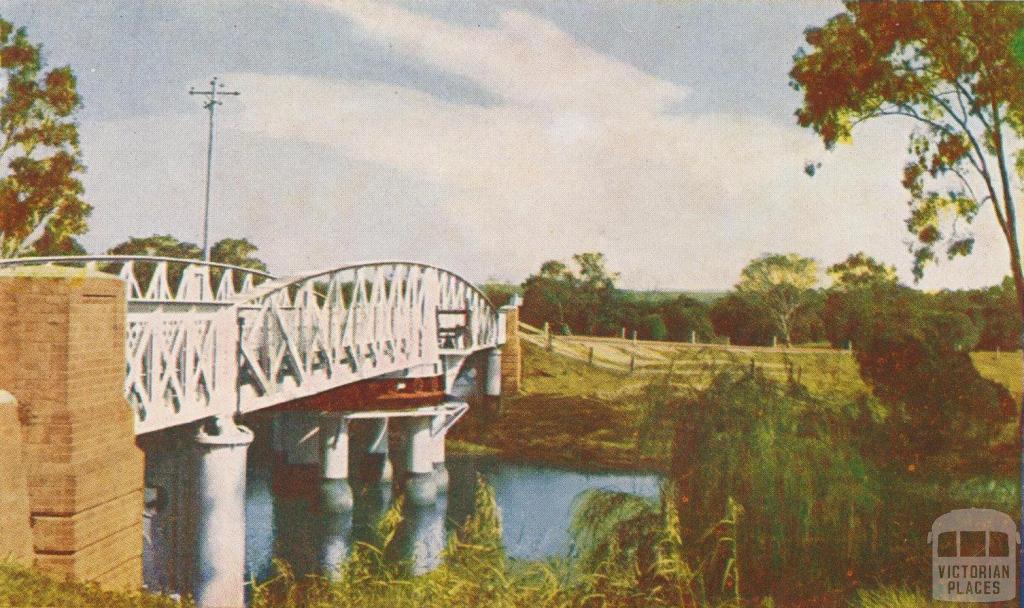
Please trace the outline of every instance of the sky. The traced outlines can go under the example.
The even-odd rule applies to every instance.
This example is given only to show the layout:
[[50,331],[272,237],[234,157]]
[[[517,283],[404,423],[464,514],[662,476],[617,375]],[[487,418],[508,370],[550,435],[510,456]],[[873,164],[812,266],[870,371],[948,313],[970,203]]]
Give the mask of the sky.
[[[788,71],[806,27],[822,24],[843,8],[836,2],[343,2],[324,0],[240,2],[0,0],[0,16],[26,28],[50,66],[71,64],[84,100],[80,123],[87,200],[94,206],[89,232],[79,240],[96,254],[129,237],[169,233],[184,240],[201,243],[207,124],[201,99],[187,94],[217,76],[240,94],[217,108],[210,224],[211,240],[242,236],[254,242],[273,272],[285,275],[374,259],[418,260],[444,266],[475,280],[522,280],[548,259],[568,260],[576,252],[603,251],[625,287],[647,289],[723,289],[734,284],[747,261],[768,252],[798,252],[830,265],[859,250],[894,265],[909,283],[911,263],[905,222],[908,196],[899,184],[910,125],[894,120],[860,126],[852,143],[826,153],[819,138],[794,123],[801,95],[789,87]],[[1006,274],[1008,256],[989,209],[976,220],[974,255],[929,268],[920,286],[927,289],[990,286]],[[813,179],[802,170],[809,161],[822,164]]]

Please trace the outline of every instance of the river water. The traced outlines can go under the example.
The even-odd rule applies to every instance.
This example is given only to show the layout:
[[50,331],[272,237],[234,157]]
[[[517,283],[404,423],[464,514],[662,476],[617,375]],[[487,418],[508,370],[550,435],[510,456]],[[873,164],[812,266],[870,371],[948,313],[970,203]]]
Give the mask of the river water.
[[[503,526],[503,536],[508,556],[519,559],[569,558],[573,549],[568,531],[576,498],[587,489],[603,489],[657,498],[661,477],[651,474],[597,474],[515,463],[492,457],[449,455],[447,464],[450,482],[448,491],[429,507],[414,507],[407,501],[389,558],[411,564],[412,573],[423,573],[437,566],[449,533],[473,513],[476,484],[479,476],[493,487]],[[286,561],[298,575],[335,573],[358,541],[380,545],[376,530],[379,519],[399,496],[390,484],[353,485],[354,509],[336,514],[320,507],[319,467],[281,468],[281,457],[272,451],[268,423],[249,421],[257,436],[249,451],[246,490],[246,580],[264,581],[274,573],[274,559]],[[145,583],[151,590],[168,593],[190,593],[195,580],[195,533],[194,440],[187,428],[148,435],[143,443],[147,456],[147,505],[143,567]]]
[[[448,461],[450,485],[447,495],[442,495],[433,507],[405,508],[403,523],[399,527],[396,559],[411,560],[416,574],[437,566],[448,533],[473,513],[475,482],[480,474],[494,488],[503,526],[503,536],[508,556],[521,559],[539,559],[569,556],[573,550],[568,530],[575,499],[585,490],[599,488],[654,498],[658,496],[660,477],[647,474],[594,474],[513,463],[490,457],[451,456]],[[287,561],[298,574],[335,571],[348,555],[354,542],[375,542],[376,522],[397,496],[388,484],[354,488],[355,506],[351,513],[334,514],[320,510],[315,492],[286,492],[274,487],[272,468],[258,462],[250,466],[247,487],[247,579],[265,580],[272,572],[272,559],[279,558]]]

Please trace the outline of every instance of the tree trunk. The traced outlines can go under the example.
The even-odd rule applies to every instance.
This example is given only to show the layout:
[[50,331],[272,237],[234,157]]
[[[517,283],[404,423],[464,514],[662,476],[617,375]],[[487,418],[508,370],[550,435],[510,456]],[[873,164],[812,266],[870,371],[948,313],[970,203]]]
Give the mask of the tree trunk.
[[[1024,536],[1024,395],[1022,395],[1021,406],[1018,418],[1018,453],[1020,457],[1020,491],[1021,503],[1019,532]],[[1010,257],[1014,259],[1013,272],[1014,280],[1018,301],[1018,307],[1022,319],[1024,319],[1024,273],[1022,273],[1018,257],[1012,252]],[[1018,598],[1024,598],[1024,569],[1024,545],[1018,545]],[[1024,385],[1024,330],[1022,330],[1019,346],[1021,350],[1022,362],[1022,385]]]
[[[1015,221],[1010,226],[1014,232],[1008,240],[1012,273],[1018,302],[1018,312],[1024,320],[1024,269],[1022,269],[1018,245],[1015,235]],[[1022,400],[1018,420],[1018,453],[1020,457],[1020,496],[1024,497],[1024,394]],[[1024,598],[1024,574],[1024,570],[1018,569],[1018,598]],[[1021,332],[1019,346],[1021,350],[1022,362],[1022,381],[1024,381],[1024,331]],[[1024,499],[1022,497],[1020,516],[1020,533],[1024,537]],[[1024,569],[1024,545],[1020,545],[1018,553],[1018,566]]]
[[783,335],[784,344],[788,347],[791,346],[791,332],[789,322],[789,315],[783,314],[780,317],[780,330]]

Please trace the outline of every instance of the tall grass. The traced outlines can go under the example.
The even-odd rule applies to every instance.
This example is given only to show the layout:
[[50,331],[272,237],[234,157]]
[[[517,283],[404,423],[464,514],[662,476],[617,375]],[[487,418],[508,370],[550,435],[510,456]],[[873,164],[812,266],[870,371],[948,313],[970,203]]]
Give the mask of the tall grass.
[[[492,488],[481,480],[476,490],[474,513],[450,536],[439,568],[419,576],[409,576],[409,569],[386,558],[401,520],[401,505],[395,505],[382,519],[378,527],[382,545],[357,544],[350,558],[333,579],[314,575],[298,580],[285,564],[277,564],[278,574],[272,579],[253,588],[252,608],[346,607],[375,608],[550,608],[649,607],[728,608],[740,606],[740,565],[734,542],[739,510],[736,506],[708,532],[720,547],[694,566],[689,560],[679,532],[679,521],[671,491],[666,491],[659,504],[618,493],[594,492],[580,498],[572,529],[583,554],[571,573],[551,563],[514,561],[506,557],[502,543],[500,515]],[[724,579],[707,579],[708,563],[725,562]]]
[[[402,521],[400,501],[381,518],[378,532],[381,545],[358,543],[350,558],[333,577],[313,575],[298,579],[285,563],[276,563],[277,576],[252,588],[251,608],[656,608],[773,608],[772,597],[744,598],[752,564],[740,549],[746,514],[736,501],[727,500],[725,512],[701,535],[709,550],[698,552],[684,540],[676,495],[669,485],[657,502],[622,494],[594,491],[582,496],[577,504],[572,529],[581,555],[570,571],[551,563],[510,561],[501,544],[501,521],[493,490],[480,482],[475,497],[475,513],[449,538],[440,567],[426,574],[411,577],[409,569],[386,558]],[[0,564],[0,606],[167,608],[177,605],[170,599],[156,594],[103,592],[91,585],[54,581],[17,565]],[[850,605],[861,608],[921,608],[933,606],[920,592],[898,588],[858,592]]]
[[583,572],[579,585],[591,597],[599,597],[604,605],[643,606],[714,606],[729,607],[742,605],[741,582],[741,565],[736,542],[742,509],[735,501],[729,500],[725,516],[705,531],[704,538],[712,540],[709,552],[704,555],[695,555],[684,545],[675,497],[671,484],[665,484],[659,503],[625,493],[591,490],[579,496],[570,530],[579,551],[579,566]]

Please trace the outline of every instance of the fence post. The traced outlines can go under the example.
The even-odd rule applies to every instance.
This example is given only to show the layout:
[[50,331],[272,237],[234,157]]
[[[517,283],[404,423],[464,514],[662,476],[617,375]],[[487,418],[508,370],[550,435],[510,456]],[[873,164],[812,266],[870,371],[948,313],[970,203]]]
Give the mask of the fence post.
[[632,340],[634,347],[637,343],[637,330],[633,330],[632,335]]
[[594,364],[594,347],[590,347],[589,352],[588,361],[588,363],[592,368]]
[[690,340],[691,344],[696,344],[696,332],[695,330],[691,330],[691,335]]
[[621,329],[621,339],[626,339],[626,328],[623,326]]
[[547,339],[546,350],[549,352],[553,352],[553,336],[551,333],[547,333]]
[[773,335],[772,338],[772,348],[777,348],[777,336]]
[[634,373],[635,369],[635,355],[631,355],[629,372],[630,374]]

